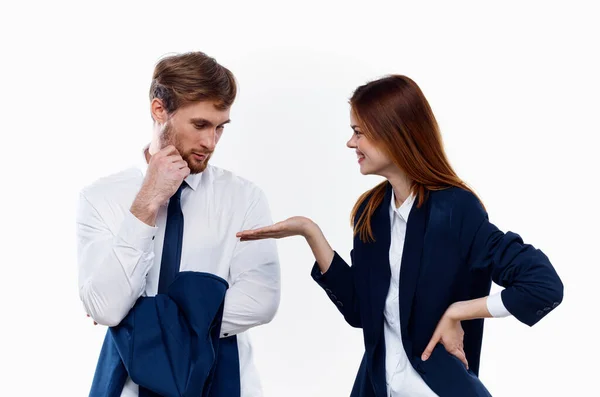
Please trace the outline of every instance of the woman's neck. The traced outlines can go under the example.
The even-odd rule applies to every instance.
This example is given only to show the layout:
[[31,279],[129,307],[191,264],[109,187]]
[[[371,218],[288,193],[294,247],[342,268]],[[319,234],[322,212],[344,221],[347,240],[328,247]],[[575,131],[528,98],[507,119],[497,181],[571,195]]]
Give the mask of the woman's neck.
[[400,207],[405,200],[410,196],[411,192],[411,180],[401,171],[396,171],[385,177],[392,186],[394,192],[395,200],[394,204],[396,208]]

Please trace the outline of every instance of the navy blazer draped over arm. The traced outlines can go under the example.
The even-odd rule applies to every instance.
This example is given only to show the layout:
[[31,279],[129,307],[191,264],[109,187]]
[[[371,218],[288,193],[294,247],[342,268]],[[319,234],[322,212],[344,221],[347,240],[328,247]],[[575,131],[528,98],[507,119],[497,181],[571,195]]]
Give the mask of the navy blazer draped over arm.
[[196,272],[180,272],[165,294],[139,298],[135,305],[119,325],[108,330],[97,366],[90,394],[94,397],[119,397],[128,375],[138,384],[164,397],[178,396],[201,397],[212,396],[219,397],[240,396],[239,361],[236,336],[219,339],[225,294],[229,286],[226,281],[212,274]]

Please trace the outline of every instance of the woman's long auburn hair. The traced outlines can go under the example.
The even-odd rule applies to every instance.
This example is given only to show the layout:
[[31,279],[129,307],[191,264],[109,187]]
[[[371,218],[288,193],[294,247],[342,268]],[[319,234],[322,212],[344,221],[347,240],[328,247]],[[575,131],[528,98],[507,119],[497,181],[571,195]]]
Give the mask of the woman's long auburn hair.
[[[422,206],[430,191],[442,190],[454,186],[473,192],[457,175],[447,159],[438,125],[428,102],[418,85],[410,78],[400,75],[390,75],[361,86],[356,89],[350,100],[351,109],[364,135],[388,155],[395,165],[399,167],[411,181],[411,192],[417,199],[417,207]],[[386,192],[387,180],[360,196],[352,211],[351,222],[354,228],[354,235],[358,234],[363,242],[375,241],[371,225],[371,219],[376,209],[382,202]],[[358,220],[356,221],[360,208],[366,204]]]

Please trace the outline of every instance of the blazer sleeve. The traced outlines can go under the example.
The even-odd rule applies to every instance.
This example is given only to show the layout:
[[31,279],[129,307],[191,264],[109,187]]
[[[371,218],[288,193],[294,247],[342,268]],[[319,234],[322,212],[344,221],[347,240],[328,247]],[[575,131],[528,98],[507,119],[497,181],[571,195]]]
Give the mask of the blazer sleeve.
[[488,221],[488,215],[475,195],[466,192],[457,205],[460,232],[459,239],[462,252],[469,266],[473,269],[485,269],[489,271],[494,282],[506,288],[501,292],[502,302],[508,311],[520,321],[530,326],[534,325],[562,302],[563,298],[563,285],[560,279],[548,258],[542,251],[524,243],[518,234],[511,232],[504,233]]
[[[362,323],[360,317],[359,308],[354,284],[353,269],[334,250],[334,257],[328,270],[323,275],[316,262],[313,267],[311,273],[312,278],[322,287],[350,325],[357,328],[362,328]],[[353,249],[351,252],[351,259],[353,254]]]

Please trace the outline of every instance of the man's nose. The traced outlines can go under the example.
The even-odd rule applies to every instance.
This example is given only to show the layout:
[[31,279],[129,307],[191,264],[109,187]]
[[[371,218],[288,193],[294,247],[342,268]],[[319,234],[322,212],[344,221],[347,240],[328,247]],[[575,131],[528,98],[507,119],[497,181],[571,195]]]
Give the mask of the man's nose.
[[215,129],[207,129],[205,133],[202,138],[201,143],[203,147],[212,152],[215,148],[216,144],[216,138],[217,134]]

